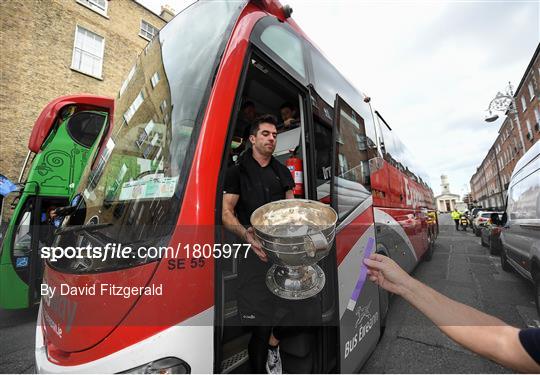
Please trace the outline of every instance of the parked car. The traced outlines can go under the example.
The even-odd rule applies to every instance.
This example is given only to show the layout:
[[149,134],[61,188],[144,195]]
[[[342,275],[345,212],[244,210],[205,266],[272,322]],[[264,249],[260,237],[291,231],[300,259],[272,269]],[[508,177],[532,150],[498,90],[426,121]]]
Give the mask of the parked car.
[[502,220],[503,214],[492,213],[487,225],[481,228],[481,245],[489,248],[491,255],[496,255],[500,253],[501,247],[500,235],[502,230]]
[[501,236],[502,250],[500,254],[502,268],[506,271],[516,270],[521,275],[533,283],[535,287],[535,298],[537,309],[540,315],[540,142],[536,142],[517,163],[509,183],[506,210],[503,219],[504,226]]
[[480,207],[474,207],[476,208],[472,208],[470,212],[471,219],[474,219],[478,213],[479,212],[483,210],[486,210]]
[[473,219],[472,226],[473,224],[473,230],[476,236],[480,237],[481,233],[481,229],[488,223],[490,219],[492,214],[494,213],[502,215],[503,213],[504,212],[484,211],[480,211],[477,216]]
[[479,207],[474,207],[476,208],[472,208],[469,212],[469,218],[471,222],[472,224],[472,222],[477,215],[480,211],[487,210]]

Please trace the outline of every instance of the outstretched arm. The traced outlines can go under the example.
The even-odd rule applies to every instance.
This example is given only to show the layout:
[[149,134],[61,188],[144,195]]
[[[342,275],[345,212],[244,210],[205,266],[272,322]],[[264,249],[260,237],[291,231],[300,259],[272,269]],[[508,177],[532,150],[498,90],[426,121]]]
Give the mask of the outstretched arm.
[[529,355],[519,341],[519,329],[510,326],[499,319],[451,299],[443,295],[411,277],[391,259],[379,254],[373,254],[363,261],[368,268],[369,279],[385,289],[401,296],[419,310],[437,325],[441,331],[457,343],[478,354],[488,358],[504,366],[523,372],[540,372],[540,367]]

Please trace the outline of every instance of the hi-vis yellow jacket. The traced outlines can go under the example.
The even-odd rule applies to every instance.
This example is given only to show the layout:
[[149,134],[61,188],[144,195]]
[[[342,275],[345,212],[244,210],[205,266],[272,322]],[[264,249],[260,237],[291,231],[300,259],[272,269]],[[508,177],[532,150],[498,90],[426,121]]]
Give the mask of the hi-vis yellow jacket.
[[453,220],[460,219],[461,213],[457,211],[452,211],[451,213],[451,217]]

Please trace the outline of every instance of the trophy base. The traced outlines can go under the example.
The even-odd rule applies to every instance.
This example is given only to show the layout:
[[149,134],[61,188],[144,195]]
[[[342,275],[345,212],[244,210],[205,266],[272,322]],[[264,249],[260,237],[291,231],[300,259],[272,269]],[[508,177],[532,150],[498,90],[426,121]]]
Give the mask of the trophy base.
[[323,271],[318,265],[294,267],[282,267],[274,264],[268,271],[266,277],[266,284],[272,293],[281,298],[289,300],[300,300],[312,297],[319,293],[323,288],[325,284],[325,275]]

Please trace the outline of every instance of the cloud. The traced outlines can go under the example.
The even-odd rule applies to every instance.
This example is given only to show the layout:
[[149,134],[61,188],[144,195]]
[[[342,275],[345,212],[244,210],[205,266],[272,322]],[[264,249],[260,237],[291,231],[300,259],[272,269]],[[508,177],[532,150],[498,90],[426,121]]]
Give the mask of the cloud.
[[[485,109],[498,91],[503,91],[508,81],[512,81],[515,88],[521,79],[540,39],[540,3],[536,1],[429,1],[281,0],[293,7],[293,18],[328,58],[351,82],[355,87],[373,98],[373,104],[382,114],[430,176],[435,194],[440,192],[440,174],[447,174],[453,187],[463,190],[494,141],[502,120],[488,125],[483,121]],[[192,0],[139,0],[149,6],[156,8],[167,2],[179,11]]]

